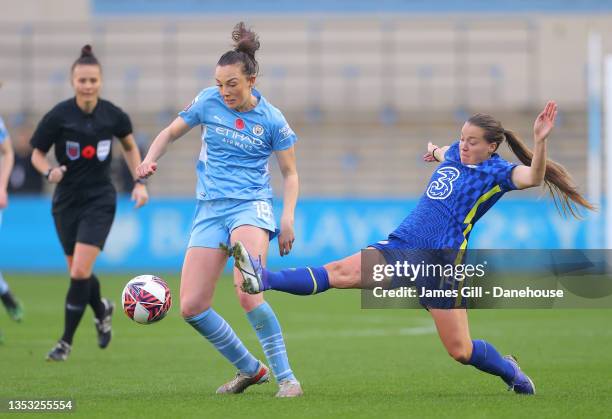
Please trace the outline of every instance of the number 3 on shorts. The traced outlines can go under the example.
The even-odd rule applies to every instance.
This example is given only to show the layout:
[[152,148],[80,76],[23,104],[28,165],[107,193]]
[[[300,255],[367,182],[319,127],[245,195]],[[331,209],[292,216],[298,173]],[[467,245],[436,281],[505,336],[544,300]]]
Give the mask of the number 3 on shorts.
[[254,201],[252,204],[256,207],[257,213],[257,217],[268,221],[272,218],[272,211],[271,207],[269,203],[264,201]]

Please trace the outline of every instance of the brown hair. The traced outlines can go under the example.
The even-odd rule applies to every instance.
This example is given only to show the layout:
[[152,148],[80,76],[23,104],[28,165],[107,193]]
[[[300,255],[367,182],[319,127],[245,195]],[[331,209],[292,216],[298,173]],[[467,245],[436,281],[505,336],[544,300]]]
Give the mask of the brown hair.
[[[583,197],[577,189],[569,172],[560,164],[547,158],[544,182],[554,200],[556,206],[560,213],[565,216],[569,214],[576,218],[581,218],[577,207],[578,205],[593,211],[595,207]],[[513,154],[524,164],[530,167],[533,157],[533,153],[519,137],[514,132],[504,129],[501,123],[490,115],[478,113],[469,118],[467,122],[472,125],[478,126],[484,130],[484,137],[487,142],[492,143],[496,143],[498,147],[505,139]]]
[[247,28],[244,22],[240,22],[234,26],[232,33],[232,38],[234,42],[234,49],[226,52],[222,55],[217,64],[218,66],[233,65],[231,64],[241,63],[243,73],[248,77],[253,76],[257,76],[259,70],[259,66],[255,58],[255,53],[260,47],[259,37],[255,32]]
[[91,45],[87,44],[81,48],[81,54],[79,58],[74,62],[71,68],[72,73],[77,65],[96,65],[101,68],[101,66],[99,62],[93,53]]

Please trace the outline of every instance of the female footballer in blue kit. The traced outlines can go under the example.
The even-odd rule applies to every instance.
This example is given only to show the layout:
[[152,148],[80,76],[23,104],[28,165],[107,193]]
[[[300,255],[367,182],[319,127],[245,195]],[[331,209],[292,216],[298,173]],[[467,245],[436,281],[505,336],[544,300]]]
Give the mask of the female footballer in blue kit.
[[[476,114],[465,123],[461,132],[461,139],[450,146],[440,148],[430,143],[423,159],[428,162],[437,161],[441,163],[432,176],[426,191],[415,208],[388,238],[369,247],[391,265],[406,258],[406,251],[422,249],[465,249],[473,226],[506,191],[536,187],[544,181],[561,209],[575,215],[575,205],[593,209],[572,184],[570,176],[561,165],[546,159],[546,140],[553,128],[557,112],[557,105],[549,101],[534,123],[534,149],[533,154],[515,134],[503,128],[500,122],[488,115]],[[502,357],[493,345],[483,340],[472,340],[469,331],[467,311],[463,305],[453,310],[455,299],[423,298],[419,301],[432,315],[442,342],[450,355],[460,363],[472,365],[481,370],[500,377],[518,394],[535,394],[535,385],[520,369],[515,358],[508,356]],[[247,249],[238,242],[234,248],[235,264],[243,275],[243,289],[251,294],[272,289],[299,295],[317,294],[331,288],[361,288],[361,254],[357,253],[342,260],[329,263],[322,267],[302,268],[272,272],[262,267],[258,260],[251,257]],[[504,139],[523,165],[508,163],[495,152]],[[434,289],[439,286],[437,282],[416,283],[417,288]]]
[[[276,225],[271,204],[272,194],[268,164],[269,155],[275,152],[284,180],[284,204],[278,240],[281,257],[288,254],[294,240],[293,223],[298,191],[298,176],[295,163],[294,144],[297,139],[281,112],[273,106],[253,87],[258,73],[258,64],[254,56],[260,45],[257,35],[240,22],[231,33],[236,47],[222,55],[217,64],[215,74],[217,86],[204,89],[176,119],[156,137],[137,172],[140,177],[145,178],[155,173],[158,159],[166,152],[167,146],[196,126],[202,126],[202,147],[196,169],[198,178],[196,211],[181,276],[180,300],[182,316],[225,357],[238,369],[237,377],[218,388],[217,393],[241,393],[251,385],[268,381],[269,369],[249,352],[226,321],[211,306],[215,287],[228,258],[226,246],[239,240],[251,251],[266,257],[270,240],[276,233]],[[280,326],[272,308],[260,297],[247,294],[236,287],[239,300],[257,334],[279,386],[277,397],[293,397],[302,395],[302,390],[290,367]],[[241,282],[240,274],[236,271],[233,276],[237,285]]]

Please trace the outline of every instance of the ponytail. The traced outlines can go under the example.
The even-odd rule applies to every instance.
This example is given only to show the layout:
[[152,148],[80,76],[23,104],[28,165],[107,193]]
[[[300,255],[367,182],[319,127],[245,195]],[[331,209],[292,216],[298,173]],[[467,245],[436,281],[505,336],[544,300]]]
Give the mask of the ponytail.
[[[566,216],[569,214],[575,218],[581,218],[577,206],[583,207],[589,210],[595,210],[595,207],[582,196],[578,191],[569,172],[560,164],[547,158],[544,182],[549,191],[558,210],[562,215]],[[530,166],[533,158],[533,153],[518,136],[511,131],[504,129],[504,135],[509,147],[516,157],[525,165]]]

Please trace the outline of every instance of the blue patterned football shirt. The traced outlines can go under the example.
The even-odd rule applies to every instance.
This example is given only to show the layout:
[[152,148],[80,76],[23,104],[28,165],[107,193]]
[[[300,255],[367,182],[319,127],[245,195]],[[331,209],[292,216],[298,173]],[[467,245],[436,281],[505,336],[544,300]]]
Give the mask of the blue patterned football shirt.
[[403,241],[407,248],[428,249],[466,249],[471,230],[476,222],[507,192],[516,188],[511,179],[512,171],[516,165],[505,160],[496,153],[486,160],[476,165],[465,165],[460,161],[459,141],[455,141],[445,153],[445,161],[441,163],[433,174],[426,190],[417,205],[396,230],[391,233],[389,237]]

